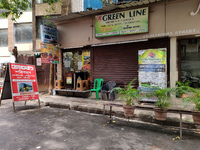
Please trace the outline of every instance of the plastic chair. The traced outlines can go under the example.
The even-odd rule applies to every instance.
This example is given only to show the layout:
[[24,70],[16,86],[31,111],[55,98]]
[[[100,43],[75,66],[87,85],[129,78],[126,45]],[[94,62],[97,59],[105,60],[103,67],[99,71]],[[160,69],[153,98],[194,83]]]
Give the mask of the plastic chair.
[[103,85],[104,80],[102,78],[98,78],[94,80],[94,88],[90,90],[90,99],[91,97],[91,92],[94,91],[96,92],[96,99],[99,100],[99,92],[101,89],[101,88]]
[[107,95],[107,99],[109,99],[109,93],[110,95],[110,99],[113,101],[115,99],[115,95],[113,94],[115,94],[113,90],[111,93],[111,91],[116,85],[117,84],[113,81],[111,81],[107,82],[103,87],[102,85],[101,92],[101,100],[102,98],[102,93],[106,93]]

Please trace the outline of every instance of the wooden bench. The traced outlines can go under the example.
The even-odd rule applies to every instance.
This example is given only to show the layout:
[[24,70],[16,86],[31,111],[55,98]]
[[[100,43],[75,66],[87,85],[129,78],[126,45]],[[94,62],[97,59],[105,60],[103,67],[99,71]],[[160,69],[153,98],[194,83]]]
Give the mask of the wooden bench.
[[56,95],[56,92],[61,91],[66,92],[66,96],[68,97],[68,93],[70,92],[73,93],[73,97],[74,95],[74,93],[82,93],[84,99],[85,97],[85,93],[89,93],[90,91],[91,90],[86,90],[82,91],[76,90],[62,89],[59,90],[57,89],[54,90]]
[[[182,110],[172,109],[168,109],[169,114],[170,113],[173,113],[180,114],[180,121],[179,119],[180,123],[180,129],[179,127],[180,131],[180,138],[182,138],[182,115],[184,114],[188,115],[192,115],[192,112],[188,110]],[[123,107],[123,105],[110,103],[106,103],[108,104],[103,104],[103,115],[105,115],[105,107],[108,106],[110,107],[109,113],[110,117],[110,120],[112,120],[112,107]],[[151,111],[154,111],[154,107],[150,107],[138,106],[133,107],[136,109]]]

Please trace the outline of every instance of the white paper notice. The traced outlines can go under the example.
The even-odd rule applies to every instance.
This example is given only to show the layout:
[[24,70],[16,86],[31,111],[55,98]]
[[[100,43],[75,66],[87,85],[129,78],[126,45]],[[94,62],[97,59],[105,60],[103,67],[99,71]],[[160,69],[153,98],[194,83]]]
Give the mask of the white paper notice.
[[82,68],[82,62],[78,62],[78,70],[81,70]]
[[64,64],[65,68],[70,68],[70,61],[64,61]]
[[36,60],[37,66],[41,66],[42,65],[41,62],[41,58],[36,58]]

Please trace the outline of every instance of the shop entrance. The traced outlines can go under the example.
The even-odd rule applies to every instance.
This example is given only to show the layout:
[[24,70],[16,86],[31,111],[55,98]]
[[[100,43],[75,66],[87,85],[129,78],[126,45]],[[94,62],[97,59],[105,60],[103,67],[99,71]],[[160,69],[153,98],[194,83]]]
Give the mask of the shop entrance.
[[88,49],[77,49],[79,50],[75,50],[63,51],[63,71],[64,83],[65,89],[72,90],[77,90],[82,91],[89,90],[90,84],[90,50]]
[[196,38],[192,38],[194,39],[188,39],[180,40],[180,54],[181,60],[180,65],[181,63],[180,72],[180,80],[183,82],[189,82],[190,86],[196,88],[200,87],[200,39]]

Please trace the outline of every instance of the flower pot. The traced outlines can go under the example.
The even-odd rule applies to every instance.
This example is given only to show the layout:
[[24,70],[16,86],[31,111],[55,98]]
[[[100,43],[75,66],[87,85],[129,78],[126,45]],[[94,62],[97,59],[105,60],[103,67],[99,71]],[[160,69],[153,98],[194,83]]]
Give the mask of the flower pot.
[[158,108],[154,108],[155,116],[156,120],[165,121],[167,116],[167,110],[165,110]]
[[186,94],[184,92],[181,96],[181,98],[185,98],[186,96]]
[[125,105],[123,106],[124,110],[124,116],[127,117],[133,117],[134,115],[134,106],[129,106]]
[[200,125],[200,112],[199,111],[196,111],[192,112],[193,119],[195,124],[196,124]]

